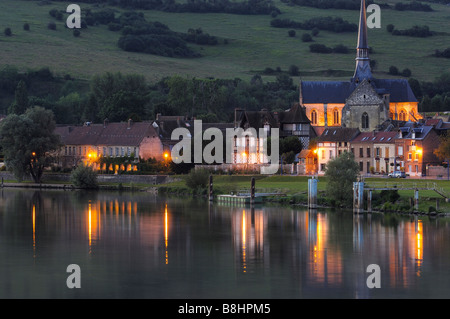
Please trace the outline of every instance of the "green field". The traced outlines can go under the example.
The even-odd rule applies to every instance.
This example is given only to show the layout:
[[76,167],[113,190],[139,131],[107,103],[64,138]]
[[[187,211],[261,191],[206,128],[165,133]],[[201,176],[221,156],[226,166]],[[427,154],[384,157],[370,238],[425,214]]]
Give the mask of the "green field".
[[[298,30],[295,39],[287,36],[288,29],[270,28],[270,15],[255,16],[218,14],[169,13],[158,11],[143,11],[147,21],[159,21],[167,25],[174,31],[185,32],[190,28],[198,28],[221,39],[228,39],[229,43],[215,46],[191,46],[203,54],[203,58],[187,59],[168,58],[151,55],[121,51],[117,46],[119,33],[108,31],[105,25],[83,29],[79,38],[73,37],[72,30],[64,28],[65,21],[57,21],[57,31],[47,30],[47,22],[54,21],[48,12],[54,8],[65,11],[67,5],[74,2],[54,2],[49,5],[39,5],[39,2],[19,0],[1,0],[0,5],[0,65],[16,65],[22,70],[47,66],[58,75],[69,74],[77,78],[87,79],[96,74],[107,72],[137,73],[145,75],[151,82],[176,73],[183,76],[247,79],[268,67],[287,70],[291,64],[299,67],[302,79],[337,79],[323,76],[324,71],[331,69],[352,72],[354,68],[354,54],[313,54],[309,52],[309,43],[302,43],[301,36],[306,31]],[[400,71],[406,68],[411,69],[413,78],[430,81],[444,72],[450,72],[450,59],[436,58],[431,56],[435,49],[443,50],[450,45],[450,6],[431,4],[435,11],[430,13],[409,11],[381,10],[382,29],[369,29],[369,43],[374,49],[373,59],[377,60],[376,77],[389,77],[386,73],[391,65],[397,66]],[[278,0],[274,3],[283,13],[276,18],[301,21],[320,16],[339,16],[352,23],[357,23],[359,12],[346,10],[326,10],[286,5]],[[441,33],[425,39],[391,35],[386,30],[386,25],[392,23],[398,29],[405,29],[417,25],[428,25],[432,31]],[[315,42],[331,46],[343,44],[350,48],[356,47],[356,33],[345,33],[339,34],[321,31]],[[3,29],[10,27],[13,33],[12,37],[3,36]],[[24,22],[30,23],[31,31],[23,31]],[[81,10],[90,8],[90,4],[80,3]],[[398,1],[386,0],[391,4]],[[347,75],[339,79],[348,79]]]

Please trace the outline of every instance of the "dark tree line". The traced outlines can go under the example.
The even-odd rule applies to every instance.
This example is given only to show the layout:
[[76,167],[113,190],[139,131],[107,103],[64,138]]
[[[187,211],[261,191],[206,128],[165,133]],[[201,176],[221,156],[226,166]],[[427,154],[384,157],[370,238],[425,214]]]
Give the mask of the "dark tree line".
[[288,19],[273,19],[270,23],[272,27],[281,28],[301,29],[306,30],[314,30],[312,29],[324,30],[338,33],[345,32],[355,32],[358,30],[358,26],[354,23],[346,21],[339,17],[315,17],[317,18],[312,18],[303,22],[299,22]]
[[[205,13],[224,13],[248,15],[265,15],[274,13],[281,13],[281,11],[274,5],[272,0],[247,0],[236,2],[228,0],[210,0],[206,1],[200,0],[189,0],[185,3],[180,3],[173,0],[80,0],[77,2],[94,4],[99,3],[104,3],[112,6],[116,6],[124,9],[141,10],[156,10],[168,12],[182,12]],[[57,1],[65,1],[63,0],[54,0]],[[38,2],[42,0],[34,0]]]
[[289,74],[278,74],[272,82],[264,82],[258,74],[249,81],[220,79],[201,79],[176,76],[164,78],[155,83],[148,83],[142,75],[133,74],[109,73],[95,76],[87,83],[75,80],[68,76],[61,78],[55,77],[48,68],[20,73],[14,67],[6,67],[0,70],[0,113],[5,114],[11,113],[20,114],[30,107],[39,106],[53,111],[57,124],[81,124],[87,121],[101,123],[107,118],[110,122],[125,121],[131,118],[136,121],[149,120],[154,119],[157,113],[201,118],[207,122],[224,122],[233,120],[234,108],[244,108],[250,110],[259,110],[263,108],[270,110],[285,110],[298,100],[298,90]]

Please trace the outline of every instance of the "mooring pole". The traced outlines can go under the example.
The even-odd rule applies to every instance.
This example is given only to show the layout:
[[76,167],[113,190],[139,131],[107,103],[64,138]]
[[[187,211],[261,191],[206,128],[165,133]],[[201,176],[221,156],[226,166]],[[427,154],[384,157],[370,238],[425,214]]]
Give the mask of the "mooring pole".
[[363,207],[363,202],[364,182],[359,179],[358,180],[358,181],[353,183],[353,209],[354,213],[360,213],[363,211],[364,205]]
[[213,201],[213,177],[211,174],[209,177],[209,201]]
[[315,209],[317,208],[317,184],[318,180],[317,179],[313,177],[314,178],[308,179],[308,208]]
[[255,179],[256,178],[252,177],[251,182],[251,205],[255,204],[254,203],[255,195]]
[[414,203],[416,212],[417,211],[419,210],[419,193],[418,189],[415,189],[414,198]]
[[367,200],[368,200],[367,206],[367,210],[368,212],[372,212],[372,190],[369,190],[368,192],[368,196]]

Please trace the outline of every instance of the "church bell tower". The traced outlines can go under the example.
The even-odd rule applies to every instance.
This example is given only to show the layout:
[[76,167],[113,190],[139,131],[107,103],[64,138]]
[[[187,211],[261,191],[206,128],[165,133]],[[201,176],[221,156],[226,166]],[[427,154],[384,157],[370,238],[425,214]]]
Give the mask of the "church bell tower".
[[367,26],[366,9],[366,5],[365,0],[361,0],[360,17],[359,25],[357,49],[356,56],[356,66],[354,75],[352,80],[358,83],[366,79],[371,80],[372,76],[370,65],[369,53],[369,49],[367,35]]

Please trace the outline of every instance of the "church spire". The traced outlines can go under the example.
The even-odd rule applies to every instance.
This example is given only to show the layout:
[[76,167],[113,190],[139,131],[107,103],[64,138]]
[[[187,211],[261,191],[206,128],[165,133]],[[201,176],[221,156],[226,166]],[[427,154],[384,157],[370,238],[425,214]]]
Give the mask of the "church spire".
[[353,79],[354,80],[359,82],[363,80],[372,78],[371,70],[370,68],[369,49],[367,37],[367,24],[366,11],[365,0],[361,0],[360,18],[359,25],[357,49],[356,58],[356,67]]

